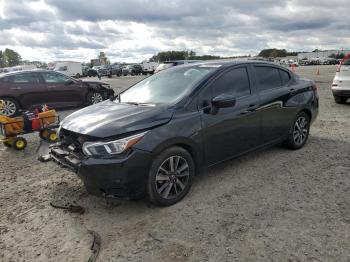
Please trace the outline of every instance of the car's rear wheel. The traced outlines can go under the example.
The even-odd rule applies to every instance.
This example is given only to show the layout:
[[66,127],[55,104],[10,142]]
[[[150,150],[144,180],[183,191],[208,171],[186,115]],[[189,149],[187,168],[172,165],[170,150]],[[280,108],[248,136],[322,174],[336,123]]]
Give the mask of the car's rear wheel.
[[335,102],[339,104],[343,104],[346,103],[347,99],[347,97],[343,97],[337,96],[334,95]]
[[300,112],[295,119],[289,132],[288,137],[288,138],[285,143],[288,148],[295,150],[299,149],[303,147],[307,141],[309,135],[310,125],[310,119],[308,115],[304,112]]
[[195,172],[195,165],[191,156],[186,150],[180,147],[172,147],[160,153],[154,160],[151,167],[148,179],[147,189],[149,200],[156,205],[165,206],[173,205],[183,199],[190,190]]
[[0,107],[0,115],[4,115],[10,117],[14,116],[15,115],[19,112],[19,106],[16,100],[9,98],[0,98],[1,102],[2,100]]
[[87,99],[87,104],[91,105],[99,103],[103,101],[103,96],[100,92],[94,91],[92,91],[88,94]]

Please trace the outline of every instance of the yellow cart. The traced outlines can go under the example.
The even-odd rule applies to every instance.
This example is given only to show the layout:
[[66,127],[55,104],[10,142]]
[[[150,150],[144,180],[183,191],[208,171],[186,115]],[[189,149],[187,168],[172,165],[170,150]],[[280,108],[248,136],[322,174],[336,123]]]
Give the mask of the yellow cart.
[[[0,141],[7,147],[12,147],[17,150],[22,150],[26,148],[27,144],[27,140],[21,135],[35,132],[39,132],[40,138],[47,140],[50,142],[56,142],[58,138],[55,130],[53,130],[59,126],[59,117],[55,110],[49,110],[38,114],[38,116],[26,122],[23,117],[17,117],[11,118],[6,116],[0,115]],[[28,128],[28,124],[30,125]]]

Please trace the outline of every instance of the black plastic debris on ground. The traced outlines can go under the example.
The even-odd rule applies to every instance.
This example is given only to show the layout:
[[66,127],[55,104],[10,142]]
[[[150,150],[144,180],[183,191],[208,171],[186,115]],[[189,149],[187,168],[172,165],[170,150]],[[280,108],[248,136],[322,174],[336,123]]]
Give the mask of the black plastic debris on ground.
[[74,205],[68,202],[69,203],[63,204],[50,202],[50,205],[55,208],[60,209],[66,210],[72,213],[74,213],[83,214],[85,211],[86,210],[82,207],[78,205]]
[[96,232],[91,230],[87,231],[92,235],[93,239],[93,240],[90,250],[91,248],[92,253],[89,259],[88,258],[88,262],[95,262],[97,259],[98,255],[100,251],[101,245],[101,239],[100,235]]

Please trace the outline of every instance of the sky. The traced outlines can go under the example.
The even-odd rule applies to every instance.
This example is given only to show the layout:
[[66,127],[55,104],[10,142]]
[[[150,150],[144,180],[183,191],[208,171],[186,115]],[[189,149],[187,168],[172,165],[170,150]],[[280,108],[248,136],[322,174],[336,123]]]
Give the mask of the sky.
[[311,51],[315,49],[350,49],[350,21],[348,0],[258,0],[141,0],[0,0],[0,50],[10,48],[20,53],[23,59],[45,61],[70,60],[86,62],[95,57],[103,50],[112,62],[140,62],[151,57],[159,51],[180,50],[192,50],[200,55],[207,54],[224,56],[255,55],[264,48],[282,48],[291,51]]

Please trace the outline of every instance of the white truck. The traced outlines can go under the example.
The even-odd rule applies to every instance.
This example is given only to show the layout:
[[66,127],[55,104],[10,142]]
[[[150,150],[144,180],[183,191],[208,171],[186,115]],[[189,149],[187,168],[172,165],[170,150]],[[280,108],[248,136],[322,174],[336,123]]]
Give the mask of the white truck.
[[155,62],[147,62],[145,61],[140,64],[142,68],[142,74],[145,75],[149,74],[153,74],[156,68],[158,67],[159,63]]
[[66,62],[58,62],[55,64],[54,71],[56,71],[71,77],[76,77],[78,78],[82,76],[83,74],[82,68],[82,64],[79,62],[73,62],[70,61]]

